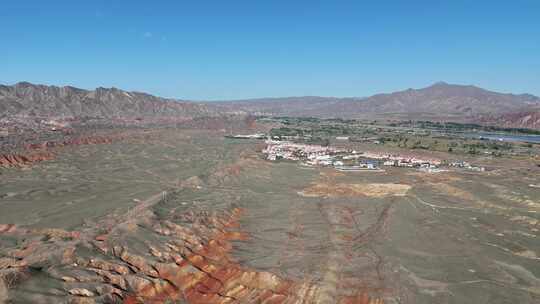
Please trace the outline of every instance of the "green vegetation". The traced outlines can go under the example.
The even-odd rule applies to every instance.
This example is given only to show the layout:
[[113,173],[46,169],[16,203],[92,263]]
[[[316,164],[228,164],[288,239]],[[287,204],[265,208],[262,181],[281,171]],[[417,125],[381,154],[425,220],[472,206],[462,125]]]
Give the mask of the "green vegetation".
[[492,126],[486,126],[477,124],[469,123],[445,122],[419,121],[413,121],[409,120],[409,121],[400,122],[396,123],[390,123],[389,126],[396,127],[405,127],[427,129],[441,130],[445,130],[457,132],[477,131],[488,132],[501,132],[515,134],[536,135],[540,135],[540,131],[531,129],[521,128],[508,128]]
[[475,155],[480,154],[499,156],[532,155],[539,145],[528,143],[517,143],[496,141],[483,138],[471,138],[469,134],[463,135],[465,133],[501,131],[526,134],[535,134],[540,132],[534,130],[499,128],[479,125],[475,124],[445,123],[426,121],[412,122],[414,121],[395,122],[384,124],[379,124],[375,121],[367,121],[334,119],[300,118],[283,117],[275,118],[264,117],[265,122],[281,123],[280,127],[273,128],[269,133],[273,138],[313,144],[327,145],[336,140],[336,137],[347,137],[349,142],[375,144],[384,146],[417,150],[425,150],[461,154]]

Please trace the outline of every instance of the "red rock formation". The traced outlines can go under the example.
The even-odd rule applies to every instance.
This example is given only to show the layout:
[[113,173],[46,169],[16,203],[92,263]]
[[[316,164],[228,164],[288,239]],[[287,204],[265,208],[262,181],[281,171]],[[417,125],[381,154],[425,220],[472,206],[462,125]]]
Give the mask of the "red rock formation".
[[0,224],[0,233],[9,233],[13,232],[18,228],[13,224]]
[[[261,271],[240,265],[231,255],[233,241],[247,240],[248,236],[240,230],[239,220],[245,210],[234,208],[230,211],[218,212],[198,210],[183,211],[166,219],[158,219],[145,213],[139,213],[139,224],[143,225],[161,241],[143,248],[128,248],[129,241],[120,246],[119,241],[125,236],[116,229],[108,229],[105,234],[100,230],[67,231],[59,229],[16,229],[11,225],[0,225],[0,231],[4,233],[16,233],[29,237],[21,246],[7,251],[5,258],[0,259],[0,269],[9,269],[24,273],[25,269],[41,265],[46,261],[58,261],[60,267],[47,269],[48,274],[62,281],[69,303],[78,303],[83,297],[89,303],[162,303],[179,300],[191,304],[260,303],[322,303],[323,294],[327,295],[320,283],[309,281],[299,281],[283,278],[267,271]],[[324,298],[338,304],[383,304],[382,300],[370,297],[371,288],[351,282],[347,289],[353,292]],[[100,254],[93,256],[79,256],[75,249],[78,244],[99,250]]]
[[[124,298],[124,304],[149,303],[162,303],[167,300],[174,300],[183,299],[188,303],[197,304],[248,303],[309,303],[316,302],[319,287],[310,284],[297,282],[281,278],[269,272],[257,271],[243,267],[232,260],[230,253],[232,247],[230,242],[234,240],[244,240],[248,236],[233,229],[238,227],[238,221],[243,211],[235,208],[228,219],[215,219],[218,228],[211,239],[203,245],[195,239],[190,240],[190,230],[172,223],[167,228],[159,230],[160,233],[187,240],[189,250],[187,252],[176,246],[169,246],[180,256],[172,263],[159,263],[153,266],[157,273],[157,277],[169,283],[164,285],[158,285],[153,282],[149,282],[143,287],[139,286],[136,292]],[[383,304],[381,300],[370,298],[365,292],[361,294],[340,299],[336,299],[336,303],[351,304]]]
[[499,115],[482,115],[476,118],[477,122],[504,127],[519,128],[526,128],[540,130],[540,109],[536,108],[528,111],[512,112]]
[[67,139],[60,141],[46,141],[39,143],[28,144],[24,146],[24,151],[17,154],[0,154],[0,167],[19,167],[28,166],[34,163],[53,159],[54,155],[48,149],[67,146],[76,145],[110,144],[116,141],[122,140],[128,137],[126,134],[116,134],[112,135],[100,135],[84,136]]
[[66,146],[77,145],[107,144],[127,138],[127,135],[123,134],[116,134],[112,135],[97,135],[81,136],[72,138],[68,138],[60,141],[46,141],[39,143],[27,144],[24,148],[33,150],[40,149],[45,149],[49,148]]
[[0,154],[0,167],[21,167],[30,165],[33,163],[39,162],[47,160],[50,160],[54,158],[54,154],[47,152],[44,151],[40,152],[35,152],[27,154]]

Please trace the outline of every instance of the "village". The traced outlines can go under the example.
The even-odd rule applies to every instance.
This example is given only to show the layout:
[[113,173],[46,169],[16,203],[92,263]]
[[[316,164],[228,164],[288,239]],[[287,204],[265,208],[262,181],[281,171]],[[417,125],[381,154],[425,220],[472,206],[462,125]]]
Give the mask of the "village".
[[451,168],[482,172],[485,171],[485,168],[472,165],[464,161],[449,161],[432,158],[428,158],[411,155],[395,154],[366,151],[359,151],[328,146],[298,143],[268,139],[266,142],[266,148],[262,151],[266,159],[272,161],[287,160],[300,162],[301,165],[307,167],[332,167],[339,171],[362,171],[383,172],[382,166],[391,167],[412,168],[423,172],[432,173],[447,171]]

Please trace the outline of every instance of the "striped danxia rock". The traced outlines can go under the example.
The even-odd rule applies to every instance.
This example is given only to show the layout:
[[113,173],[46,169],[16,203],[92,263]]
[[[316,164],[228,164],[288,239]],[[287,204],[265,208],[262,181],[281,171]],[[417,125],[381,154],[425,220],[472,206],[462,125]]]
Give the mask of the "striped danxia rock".
[[[230,254],[232,248],[231,241],[238,240],[245,240],[248,235],[236,230],[239,226],[238,220],[244,211],[240,209],[234,209],[225,217],[215,218],[211,221],[219,228],[213,230],[213,237],[199,246],[201,240],[195,236],[189,237],[185,236],[191,229],[172,223],[165,223],[165,227],[170,230],[169,236],[179,235],[185,240],[189,239],[185,246],[194,246],[186,251],[179,262],[157,263],[153,265],[158,277],[169,283],[158,290],[155,284],[149,283],[136,293],[132,293],[124,298],[124,303],[162,303],[166,300],[182,299],[188,303],[197,304],[258,303],[278,304],[283,303],[317,303],[318,285],[301,283],[282,278],[269,272],[255,270],[244,267],[234,261]],[[350,304],[382,304],[381,300],[373,299],[363,293],[359,295],[344,297],[335,303]],[[183,250],[172,244],[170,248],[179,252]],[[153,248],[155,257],[157,249]]]
[[33,152],[26,154],[4,154],[0,155],[0,167],[22,167],[30,165],[34,163],[54,159],[54,154],[47,152]]

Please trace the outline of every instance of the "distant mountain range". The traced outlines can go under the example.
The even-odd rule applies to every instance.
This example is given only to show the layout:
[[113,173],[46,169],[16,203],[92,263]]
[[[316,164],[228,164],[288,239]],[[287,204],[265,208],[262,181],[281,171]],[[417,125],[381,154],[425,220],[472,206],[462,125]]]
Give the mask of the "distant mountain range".
[[247,114],[293,116],[306,116],[326,118],[425,119],[477,122],[515,127],[540,128],[540,97],[528,94],[510,94],[493,92],[478,87],[466,85],[456,85],[439,82],[423,89],[409,89],[392,93],[379,94],[363,98],[356,97],[344,98],[308,96],[303,97],[269,98],[213,102],[195,102],[162,98],[139,92],[129,92],[114,88],[98,88],[92,91],[69,87],[45,86],[23,82],[10,86],[0,85],[0,117],[19,114],[56,117],[61,116],[128,117],[185,116],[193,117],[212,116],[222,114]]
[[226,110],[242,110],[250,112],[257,112],[274,115],[283,115],[352,118],[376,114],[428,114],[448,116],[460,116],[465,117],[483,114],[499,114],[523,110],[540,105],[540,98],[529,94],[516,95],[493,92],[473,86],[453,85],[442,82],[438,82],[428,87],[420,89],[409,89],[392,93],[379,94],[364,98],[303,97],[274,98],[251,100],[230,101],[219,104]]
[[179,116],[198,116],[216,114],[208,106],[203,104],[156,97],[145,93],[129,92],[114,88],[100,88],[90,91],[68,86],[61,87],[53,86],[37,85],[26,82],[21,82],[11,86],[0,85],[0,116],[21,115],[30,115],[44,117],[79,117],[84,116],[109,118],[118,117]]

